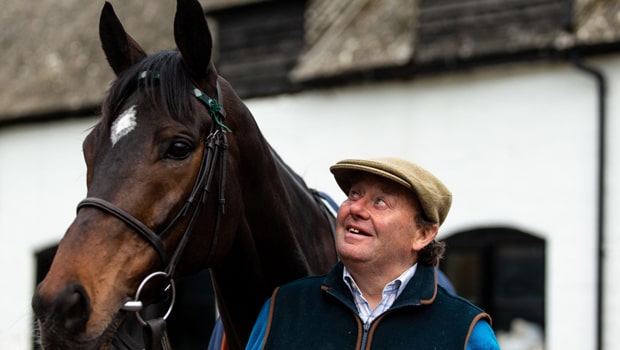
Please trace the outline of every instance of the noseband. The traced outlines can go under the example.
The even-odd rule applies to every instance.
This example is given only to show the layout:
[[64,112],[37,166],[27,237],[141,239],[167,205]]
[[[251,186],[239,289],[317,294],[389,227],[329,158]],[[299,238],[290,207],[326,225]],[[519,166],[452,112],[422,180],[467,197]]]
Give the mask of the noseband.
[[[164,322],[173,307],[174,299],[174,283],[172,279],[177,265],[189,240],[199,214],[206,201],[215,171],[219,171],[218,196],[218,207],[215,220],[211,245],[208,257],[209,263],[213,259],[218,238],[218,230],[225,203],[224,191],[226,174],[226,151],[228,147],[226,135],[230,130],[223,122],[225,111],[221,104],[221,94],[219,81],[216,86],[217,92],[217,99],[212,99],[195,86],[190,93],[206,106],[213,120],[210,127],[210,131],[205,140],[203,153],[199,171],[192,189],[183,206],[162,232],[158,234],[128,212],[103,199],[94,197],[87,197],[78,204],[77,211],[85,207],[93,207],[101,210],[123,222],[152,246],[158,256],[164,271],[155,272],[145,278],[138,290],[134,300],[126,302],[123,309],[127,311],[135,311],[138,319],[144,326],[149,328],[149,332],[154,332],[150,323],[144,321],[138,312],[144,307],[139,299],[140,291],[145,283],[154,276],[160,275],[164,277],[172,289],[172,296],[169,309],[165,316],[155,321]],[[177,224],[191,212],[191,216],[182,237],[172,256],[168,259],[163,241]],[[139,79],[144,79],[149,72],[141,72]],[[155,74],[154,79],[160,78]],[[165,336],[165,323],[163,332]],[[162,327],[161,323],[156,327]],[[147,344],[147,349],[151,348]]]

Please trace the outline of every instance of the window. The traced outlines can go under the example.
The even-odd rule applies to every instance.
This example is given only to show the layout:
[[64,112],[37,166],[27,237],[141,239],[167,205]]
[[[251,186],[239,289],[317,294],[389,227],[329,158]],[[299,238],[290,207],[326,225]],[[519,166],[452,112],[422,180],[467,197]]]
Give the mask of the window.
[[463,296],[482,308],[492,316],[494,330],[499,331],[510,331],[513,320],[520,319],[534,323],[544,329],[545,320],[544,307],[545,283],[545,241],[527,233],[508,228],[488,228],[462,232],[451,236],[444,240],[447,246],[446,255],[440,266],[451,281],[459,295]]

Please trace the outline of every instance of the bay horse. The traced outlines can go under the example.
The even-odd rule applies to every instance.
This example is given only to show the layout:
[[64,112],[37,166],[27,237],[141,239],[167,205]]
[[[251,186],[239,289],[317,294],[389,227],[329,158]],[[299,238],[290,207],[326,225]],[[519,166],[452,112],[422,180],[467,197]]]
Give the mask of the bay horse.
[[[195,0],[178,0],[174,24],[174,36],[177,49],[148,55],[125,30],[110,3],[105,3],[101,13],[99,30],[103,51],[116,77],[103,101],[101,118],[84,140],[83,150],[87,171],[87,198],[78,204],[77,214],[61,241],[49,271],[34,293],[32,304],[40,329],[40,341],[43,349],[107,349],[127,315],[141,309],[141,305],[174,294],[173,278],[209,268],[229,348],[243,349],[260,308],[276,286],[304,276],[326,272],[337,260],[332,233],[334,218],[315,194],[280,158],[262,135],[251,113],[224,78],[219,76],[211,60],[212,38],[200,4]],[[164,276],[159,282],[145,282],[154,276]],[[157,292],[160,285],[169,289]]]

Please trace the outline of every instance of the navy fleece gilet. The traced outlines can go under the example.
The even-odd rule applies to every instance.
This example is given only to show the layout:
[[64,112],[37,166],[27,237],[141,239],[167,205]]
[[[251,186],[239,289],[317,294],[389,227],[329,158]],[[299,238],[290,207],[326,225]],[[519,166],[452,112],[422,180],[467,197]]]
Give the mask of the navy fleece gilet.
[[367,349],[441,349],[448,350],[465,349],[467,341],[476,322],[481,319],[486,319],[490,324],[490,317],[479,308],[462,298],[448,293],[437,285],[434,267],[419,264],[416,273],[403,292],[395,301],[391,308],[375,320],[368,329],[365,337],[363,324],[357,313],[350,291],[342,279],[343,264],[339,263],[327,275],[304,278],[281,287],[273,293],[266,337],[265,349],[332,349],[337,350],[360,349],[364,342]]

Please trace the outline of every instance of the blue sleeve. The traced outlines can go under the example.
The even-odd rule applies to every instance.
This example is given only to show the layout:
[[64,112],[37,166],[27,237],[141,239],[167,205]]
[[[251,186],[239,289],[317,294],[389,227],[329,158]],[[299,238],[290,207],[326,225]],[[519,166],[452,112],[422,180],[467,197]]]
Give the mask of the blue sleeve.
[[438,284],[444,288],[447,291],[452,294],[457,295],[457,293],[454,287],[451,282],[445,274],[438,268],[436,268],[436,272]]
[[224,332],[222,320],[219,316],[217,319],[210,338],[207,350],[217,350],[221,349],[221,345],[223,337]]
[[271,299],[268,299],[264,304],[258,316],[253,328],[248,342],[246,346],[246,350],[257,350],[262,348],[268,321],[269,314],[270,304]]
[[483,320],[481,320],[476,323],[468,341],[466,348],[466,350],[499,350],[500,348],[495,335],[489,323]]

